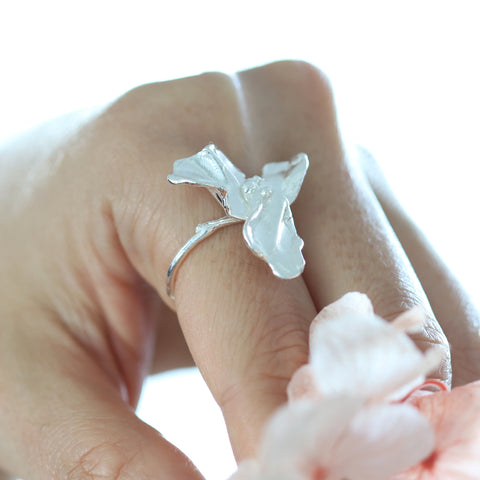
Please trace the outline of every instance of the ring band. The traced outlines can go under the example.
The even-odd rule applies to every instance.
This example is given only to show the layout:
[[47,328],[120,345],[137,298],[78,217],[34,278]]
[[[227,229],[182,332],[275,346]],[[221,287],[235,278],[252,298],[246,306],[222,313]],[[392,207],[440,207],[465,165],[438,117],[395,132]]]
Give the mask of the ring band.
[[227,216],[216,220],[214,220],[197,225],[195,235],[186,242],[177,253],[170,264],[167,274],[167,294],[174,300],[173,290],[174,288],[176,273],[190,251],[202,241],[219,229],[232,224],[238,223],[242,220]]
[[211,144],[195,155],[174,161],[173,174],[168,175],[168,181],[173,184],[185,184],[207,188],[222,206],[227,216],[200,224],[196,228],[196,233],[182,246],[173,259],[168,269],[166,283],[168,295],[174,300],[174,286],[176,273],[189,252],[203,240],[219,229],[232,224],[243,222],[243,235],[248,247],[268,264],[276,276],[283,279],[290,279],[301,275],[304,269],[305,261],[301,252],[304,243],[296,231],[290,206],[297,197],[309,165],[308,156],[304,153],[297,154],[291,161],[268,163],[262,168],[262,177],[258,176],[247,178],[215,145]]

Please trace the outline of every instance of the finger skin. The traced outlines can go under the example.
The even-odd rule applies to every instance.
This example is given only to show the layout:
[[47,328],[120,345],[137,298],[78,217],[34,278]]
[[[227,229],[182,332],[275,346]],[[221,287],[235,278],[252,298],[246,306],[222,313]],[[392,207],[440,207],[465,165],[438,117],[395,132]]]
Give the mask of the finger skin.
[[[122,391],[89,350],[59,322],[38,310],[33,322],[24,315],[16,316],[16,325],[4,325],[1,357],[2,381],[0,427],[9,437],[0,441],[0,462],[5,469],[26,480],[90,480],[94,479],[117,480],[155,480],[160,477],[165,479],[200,480],[204,478],[180,451],[171,445],[156,431],[139,420],[122,396]],[[19,345],[24,352],[19,356]]]
[[[186,186],[160,185],[170,172],[175,159],[195,154],[212,140],[248,175],[261,172],[261,162],[249,154],[256,151],[256,146],[246,140],[245,115],[236,84],[230,77],[214,74],[194,78],[182,85],[167,85],[167,90],[154,86],[132,92],[115,107],[115,114],[122,118],[128,114],[129,124],[135,128],[122,134],[123,138],[143,149],[150,146],[127,171],[130,178],[134,175],[141,177],[141,190],[131,189],[120,197],[114,213],[122,244],[131,262],[158,291],[166,303],[175,309],[194,360],[224,412],[235,453],[239,459],[253,454],[266,419],[274,409],[286,401],[286,387],[292,373],[308,359],[308,326],[316,311],[302,279],[283,281],[273,276],[268,266],[249,251],[243,239],[240,226],[231,226],[220,231],[197,246],[190,254],[179,270],[175,289],[175,305],[165,294],[165,279],[169,263],[181,245],[191,237],[197,224],[223,216],[223,210],[205,189]],[[155,134],[144,132],[145,109],[151,112]],[[175,116],[167,126],[163,118],[168,101],[175,107]],[[182,146],[172,145],[173,132],[182,132]],[[152,88],[155,97],[164,110],[151,110]],[[158,198],[158,188],[165,188],[165,197]],[[151,137],[164,139],[152,145]],[[156,198],[159,204],[151,206],[151,200]],[[216,116],[207,114],[214,107]],[[133,116],[138,110],[138,119]]]
[[[286,387],[294,371],[308,360],[308,325],[315,310],[302,279],[287,281],[278,279],[272,276],[269,268],[246,252],[246,261],[240,254],[232,255],[232,251],[241,251],[246,248],[242,243],[241,233],[237,227],[237,235],[217,235],[211,242],[192,254],[189,267],[179,276],[177,286],[178,311],[187,339],[195,337],[195,342],[191,341],[193,355],[223,412],[236,455],[239,459],[251,456],[255,451],[264,423],[274,410],[286,401]],[[223,258],[215,262],[212,272],[212,251]],[[209,275],[214,278],[206,285],[205,275]],[[210,329],[208,336],[203,334],[204,329]],[[197,294],[193,299],[192,290]]]
[[[97,113],[86,123],[81,115],[75,127],[62,119],[38,128],[2,147],[0,159],[2,189],[0,287],[1,295],[0,318],[2,333],[0,337],[0,430],[9,433],[0,438],[0,464],[3,469],[27,480],[181,478],[194,480],[202,478],[187,458],[154,431],[135,417],[134,410],[144,377],[150,370],[154,354],[155,326],[166,310],[155,291],[135,270],[126,257],[113,224],[108,198],[110,182],[117,184],[108,162],[97,161],[92,151],[102,155],[102,142],[95,143]],[[172,335],[170,345],[165,337],[165,354],[177,344],[183,352],[188,352],[184,342],[178,342],[178,329],[158,328],[166,334]],[[186,356],[181,354],[163,361],[163,368],[184,363]],[[12,188],[23,184],[29,171],[28,188]]]
[[[61,137],[61,122],[43,126],[21,141],[4,147],[4,158],[12,158],[8,179],[14,186],[34,164],[37,173],[27,190],[9,189],[9,204],[17,206],[0,219],[9,235],[2,238],[4,251],[12,253],[2,265],[1,285],[12,309],[3,316],[6,325],[22,325],[26,314],[32,323],[41,322],[40,310],[55,317],[51,324],[61,326],[63,339],[72,337],[81,350],[86,349],[91,368],[75,361],[77,350],[57,345],[66,355],[60,361],[48,347],[39,358],[60,365],[76,365],[52,378],[36,377],[29,365],[42,365],[22,353],[12,355],[31,377],[66,394],[52,402],[53,392],[24,387],[30,411],[39,413],[29,417],[21,402],[11,417],[5,418],[5,431],[17,431],[17,436],[3,450],[0,444],[0,464],[28,479],[52,471],[66,474],[63,466],[73,465],[70,471],[77,473],[82,456],[92,447],[111,476],[120,460],[116,449],[100,456],[102,442],[121,445],[122,458],[125,442],[135,429],[124,409],[135,407],[142,381],[153,363],[156,323],[171,320],[152,286],[156,288],[170,306],[178,307],[179,316],[191,353],[225,412],[232,438],[240,457],[252,454],[267,416],[286,399],[286,386],[295,369],[307,361],[307,326],[316,313],[302,279],[284,283],[272,276],[267,266],[248,252],[238,231],[222,232],[198,249],[210,246],[209,255],[193,252],[189,261],[190,269],[180,271],[177,284],[178,306],[165,297],[165,278],[168,265],[179,246],[190,236],[198,222],[218,217],[219,208],[206,191],[174,188],[165,181],[175,159],[199,150],[217,134],[229,156],[246,158],[243,141],[237,94],[230,79],[221,75],[210,75],[136,90],[96,114],[87,123],[79,122]],[[86,410],[82,428],[72,430],[70,447],[62,442],[69,422],[55,423],[56,418],[72,416],[82,405]],[[109,426],[127,421],[128,427],[112,436],[95,430],[95,419],[117,412]],[[141,462],[157,466],[157,475],[186,463],[178,454],[166,467],[154,462],[152,446]],[[1,404],[9,405],[19,379],[11,378]],[[18,353],[33,350],[25,345],[24,331],[18,331]],[[53,417],[54,429],[46,437],[36,438]],[[213,106],[216,110],[215,123],[205,122],[205,115]],[[76,401],[83,388],[92,394],[87,401]],[[177,366],[184,360],[169,358],[163,365]],[[61,386],[80,376],[75,389]],[[92,377],[92,362],[104,373]],[[29,418],[12,428],[11,418]],[[174,346],[165,338],[163,355]],[[110,394],[108,405],[103,404],[103,388]],[[32,458],[42,458],[41,466],[28,460]],[[37,344],[50,345],[48,335]],[[157,439],[154,447],[169,449]],[[36,397],[46,400],[37,409]],[[58,335],[44,325],[46,334]],[[163,324],[157,329],[172,334]],[[128,462],[127,472],[137,469]],[[30,450],[37,445],[42,455]],[[132,436],[138,445],[139,433]],[[94,439],[85,434],[92,429]],[[94,387],[86,388],[95,377]],[[74,444],[83,448],[73,451]]]
[[271,161],[280,156],[280,149],[291,155],[302,150],[309,154],[310,167],[299,196],[292,208],[297,228],[305,241],[304,253],[307,263],[303,277],[318,310],[339,298],[348,291],[365,292],[372,300],[376,313],[388,320],[419,304],[425,311],[429,319],[422,334],[414,337],[418,345],[425,349],[433,345],[444,350],[444,363],[434,375],[448,383],[450,379],[449,353],[446,339],[432,312],[427,298],[407,256],[358,166],[350,157],[339,132],[331,87],[324,75],[312,66],[302,65],[296,67],[274,64],[262,69],[254,69],[240,74],[252,116],[263,128],[259,130],[268,145],[263,147],[270,153],[266,160]]
[[439,256],[424,234],[408,215],[395,197],[389,185],[378,164],[370,153],[359,146],[358,151],[359,160],[371,185],[411,262],[422,284],[433,310],[449,341],[452,353],[453,386],[461,385],[478,380],[480,376],[480,315],[469,296],[457,279]]
[[0,480],[17,480],[16,478],[12,476],[5,473],[0,472]]

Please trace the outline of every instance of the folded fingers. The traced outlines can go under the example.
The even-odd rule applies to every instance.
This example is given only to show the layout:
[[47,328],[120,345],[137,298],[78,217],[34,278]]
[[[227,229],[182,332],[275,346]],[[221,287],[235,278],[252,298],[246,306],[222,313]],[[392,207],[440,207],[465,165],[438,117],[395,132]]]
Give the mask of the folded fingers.
[[[114,108],[128,112],[128,129],[124,130],[136,155],[124,170],[124,188],[116,201],[116,221],[125,250],[134,265],[176,312],[192,356],[224,411],[235,451],[240,458],[252,453],[259,438],[263,423],[270,413],[286,399],[286,385],[293,372],[306,361],[308,354],[308,326],[318,310],[350,290],[363,291],[371,297],[377,313],[391,318],[418,304],[431,313],[427,298],[400,244],[369,187],[348,158],[338,128],[331,88],[322,73],[310,65],[299,62],[282,62],[238,73],[235,77],[214,74],[144,88],[132,93]],[[224,216],[223,210],[206,189],[166,184],[166,178],[175,160],[193,155],[213,141],[247,177],[259,174],[264,163],[288,160],[301,151],[309,154],[311,166],[299,195],[292,206],[295,225],[305,244],[303,251],[307,263],[303,277],[287,281],[276,278],[266,264],[249,250],[243,238],[240,224],[226,227],[197,246],[189,255],[176,276],[175,305],[165,293],[165,277],[170,262],[178,250],[193,234],[197,224]],[[448,350],[442,331],[431,314],[429,322],[417,341],[425,346],[436,344],[445,350],[445,366],[436,376],[448,381]]]

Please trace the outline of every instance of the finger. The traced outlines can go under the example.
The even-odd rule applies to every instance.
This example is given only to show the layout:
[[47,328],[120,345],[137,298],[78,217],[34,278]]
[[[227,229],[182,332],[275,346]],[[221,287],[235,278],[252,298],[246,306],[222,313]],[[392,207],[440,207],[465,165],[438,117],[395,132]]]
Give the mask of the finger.
[[163,305],[157,316],[157,323],[155,337],[156,337],[155,348],[152,361],[151,373],[158,373],[177,368],[181,368],[194,366],[194,362],[180,326],[175,312]]
[[410,260],[422,284],[433,310],[449,341],[452,354],[453,385],[460,385],[480,379],[480,315],[469,296],[460,283],[436,252],[418,226],[414,224],[395,197],[375,159],[365,149],[358,149],[359,158],[370,183],[373,189]]
[[16,480],[15,477],[12,476],[6,473],[0,472],[0,480]]
[[[89,480],[94,479],[117,480],[153,480],[157,478],[195,480],[203,478],[187,458],[152,428],[140,421],[122,398],[121,389],[90,355],[89,350],[82,346],[57,323],[52,327],[51,321],[36,315],[36,322],[28,332],[17,332],[15,328],[2,333],[8,337],[10,348],[2,349],[2,413],[0,421],[2,432],[8,432],[8,442],[0,442],[0,464],[8,471],[28,480]],[[15,349],[15,345],[22,345],[22,357]]]
[[[307,261],[304,277],[310,293],[318,309],[330,303],[349,291],[363,291],[370,297],[378,314],[386,318],[392,318],[416,305],[422,306],[429,316],[424,332],[415,339],[424,348],[433,344],[444,349],[444,362],[436,375],[444,380],[449,381],[448,350],[444,335],[433,315],[420,283],[407,257],[367,183],[346,154],[337,125],[333,99],[330,87],[323,75],[314,68],[302,64],[286,69],[274,64],[263,70],[252,70],[242,75],[252,98],[251,113],[264,127],[261,133],[265,139],[265,161],[272,161],[272,157],[283,158],[304,150],[309,154],[311,165],[301,192],[293,207],[295,222],[305,241],[304,254]],[[277,118],[287,118],[287,122],[281,123]],[[280,137],[282,142],[274,143]]]
[[[124,104],[116,107],[121,116],[127,111],[129,125],[139,125],[122,136],[135,146],[137,162],[126,167],[130,187],[127,195],[122,192],[115,207],[116,224],[126,252],[134,265],[176,311],[194,360],[223,411],[236,457],[241,458],[254,454],[264,423],[273,410],[286,401],[286,387],[294,371],[308,360],[308,327],[316,312],[305,284],[301,278],[286,282],[274,277],[266,264],[254,256],[247,248],[239,225],[228,227],[216,233],[200,244],[190,253],[178,272],[175,287],[175,305],[165,294],[165,277],[170,262],[178,250],[193,234],[197,224],[224,216],[223,210],[205,189],[167,185],[166,176],[171,172],[173,160],[191,155],[213,140],[249,176],[261,172],[261,165],[256,163],[256,155],[262,151],[262,137],[251,138],[247,107],[233,79],[220,75],[204,75],[177,83],[165,84],[135,92],[123,100]],[[165,116],[171,105],[175,114]],[[149,120],[150,129],[145,129],[145,117]],[[159,194],[159,189],[164,189],[165,195]]]
[[[240,229],[230,232],[222,232],[193,254],[177,283],[177,311],[187,339],[190,343],[196,362],[223,411],[234,450],[238,459],[250,456],[255,452],[264,424],[273,411],[285,402],[287,385],[294,372],[308,360],[308,326],[316,312],[302,278],[284,282],[273,276],[269,268],[246,251]],[[211,263],[216,256],[221,256],[222,262]],[[205,275],[215,279],[205,283]],[[203,333],[206,328],[210,330],[208,334]]]

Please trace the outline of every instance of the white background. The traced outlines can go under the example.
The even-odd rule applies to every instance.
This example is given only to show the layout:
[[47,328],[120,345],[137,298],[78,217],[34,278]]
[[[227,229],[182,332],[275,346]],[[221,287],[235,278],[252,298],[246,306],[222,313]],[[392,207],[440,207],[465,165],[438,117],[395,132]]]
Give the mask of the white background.
[[[279,59],[298,58],[313,62],[328,73],[334,85],[341,124],[346,137],[366,145],[376,154],[399,197],[479,304],[480,290],[477,274],[480,264],[477,248],[480,238],[478,226],[480,139],[480,2],[476,1],[290,1],[145,1],[0,1],[0,137],[9,135],[50,117],[112,99],[138,84],[194,74],[211,69],[229,72]],[[196,371],[189,371],[149,381],[138,412],[193,458],[209,480],[224,479],[234,467],[219,413]]]

